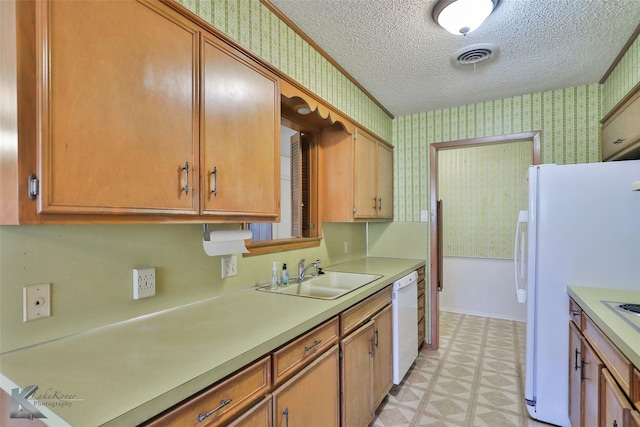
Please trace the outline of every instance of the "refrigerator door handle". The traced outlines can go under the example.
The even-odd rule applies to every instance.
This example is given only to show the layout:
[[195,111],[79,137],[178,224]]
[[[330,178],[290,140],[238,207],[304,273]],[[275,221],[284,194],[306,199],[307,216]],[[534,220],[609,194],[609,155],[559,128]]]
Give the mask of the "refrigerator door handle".
[[515,286],[516,294],[518,303],[525,303],[527,291],[525,286],[520,284],[523,279],[526,273],[525,268],[525,233],[520,233],[520,225],[528,222],[528,211],[522,209],[519,213],[516,229],[514,247],[514,264]]

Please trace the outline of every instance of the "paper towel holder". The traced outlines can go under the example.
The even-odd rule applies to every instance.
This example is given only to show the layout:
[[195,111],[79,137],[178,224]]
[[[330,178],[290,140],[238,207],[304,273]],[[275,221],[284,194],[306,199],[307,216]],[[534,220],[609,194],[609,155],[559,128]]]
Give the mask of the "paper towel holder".
[[210,241],[210,224],[203,224],[203,237],[204,241]]

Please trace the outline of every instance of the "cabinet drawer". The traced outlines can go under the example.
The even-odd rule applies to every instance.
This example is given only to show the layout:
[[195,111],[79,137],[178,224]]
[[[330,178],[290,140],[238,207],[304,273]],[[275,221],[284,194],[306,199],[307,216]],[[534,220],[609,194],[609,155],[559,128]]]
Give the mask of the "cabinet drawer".
[[625,394],[630,395],[630,387],[633,374],[633,366],[617,348],[600,330],[587,315],[583,314],[583,321],[584,325],[583,332],[593,345],[594,349],[599,355],[605,365],[610,370],[611,374],[618,382]]
[[[227,421],[258,399],[268,393],[271,381],[270,372],[270,357],[266,357],[251,366],[245,368],[224,381],[188,399],[146,425],[155,427],[178,426],[195,426],[202,427],[219,425]],[[199,422],[197,420],[206,414],[211,414]]]
[[340,315],[341,325],[341,336],[344,336],[372,317],[376,313],[382,309],[383,307],[391,302],[392,290],[391,286],[387,286],[387,287],[375,294],[347,310]]
[[424,293],[422,296],[418,296],[418,314],[417,316],[419,320],[423,318],[425,314],[425,300]]
[[582,310],[580,307],[574,300],[570,298],[569,305],[569,314],[572,320],[579,329],[582,329],[581,322],[582,314]]
[[422,267],[417,270],[418,276],[418,281],[424,281],[426,273],[426,271],[425,267]]
[[319,326],[273,353],[273,359],[274,385],[279,384],[301,369],[338,341],[339,325],[338,316],[329,321]]

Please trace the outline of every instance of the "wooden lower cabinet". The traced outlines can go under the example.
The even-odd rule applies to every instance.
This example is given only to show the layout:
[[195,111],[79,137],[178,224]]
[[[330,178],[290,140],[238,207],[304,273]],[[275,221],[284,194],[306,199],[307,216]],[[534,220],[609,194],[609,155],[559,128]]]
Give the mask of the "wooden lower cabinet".
[[373,410],[377,408],[388,393],[392,386],[393,364],[392,319],[392,307],[389,305],[379,313],[373,317],[374,327],[374,344],[373,367]]
[[341,314],[342,338],[340,342],[341,352],[341,400],[342,406],[341,425],[345,427],[354,427],[367,426],[374,417],[376,409],[392,386],[392,335],[391,288],[387,287]]
[[582,382],[583,390],[582,394],[583,416],[583,427],[599,427],[599,409],[600,387],[600,380],[603,369],[603,363],[585,339],[582,339],[583,347]]
[[270,395],[257,404],[236,420],[229,424],[229,427],[271,427],[273,424],[272,398]]
[[425,341],[426,335],[426,319],[425,314],[426,314],[425,273],[425,267],[422,267],[417,270],[418,276],[418,332],[417,343],[419,350]]
[[339,376],[339,367],[338,346],[336,345],[282,385],[273,392],[274,426],[281,427],[295,426],[314,427],[323,427],[338,426],[340,421]]
[[632,409],[627,399],[613,378],[607,369],[603,370],[601,388],[602,386],[602,427],[627,427],[631,426],[631,415]]
[[574,322],[570,322],[570,328],[569,343],[570,347],[569,364],[569,416],[572,427],[599,427],[599,414],[600,380],[603,364],[577,327]]
[[573,427],[580,427],[582,424],[582,390],[581,371],[582,335],[573,322],[569,322],[569,410],[569,416],[570,422]]
[[369,321],[341,341],[342,357],[341,361],[342,383],[342,425],[352,427],[367,426],[373,415],[373,363],[375,332],[374,321]]
[[640,415],[634,407],[635,401],[634,394],[636,387],[635,375],[636,371],[631,363],[572,299],[570,305],[569,352],[569,417],[572,427],[640,427]]

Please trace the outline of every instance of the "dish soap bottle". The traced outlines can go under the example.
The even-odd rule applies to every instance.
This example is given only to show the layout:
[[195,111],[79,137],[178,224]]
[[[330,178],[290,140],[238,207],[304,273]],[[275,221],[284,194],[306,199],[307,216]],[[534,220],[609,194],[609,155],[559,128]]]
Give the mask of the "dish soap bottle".
[[272,290],[276,290],[278,286],[277,264],[279,262],[273,262],[272,272],[270,285],[270,289]]
[[289,282],[289,272],[288,274],[286,263],[283,263],[283,265],[281,273],[281,286],[286,286]]

